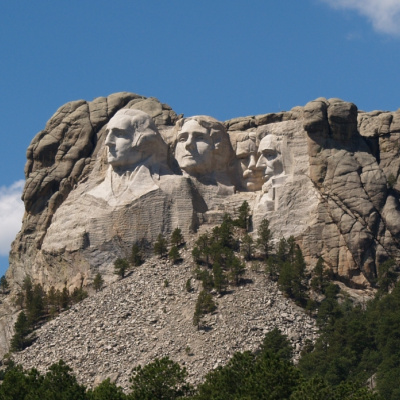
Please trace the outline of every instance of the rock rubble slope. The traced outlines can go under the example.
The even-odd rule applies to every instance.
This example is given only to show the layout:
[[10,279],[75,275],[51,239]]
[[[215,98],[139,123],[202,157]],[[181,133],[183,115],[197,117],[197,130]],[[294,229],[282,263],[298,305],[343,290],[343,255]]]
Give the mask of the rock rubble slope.
[[[196,301],[200,287],[197,281],[192,280],[193,292],[189,293],[185,290],[185,283],[192,275],[192,263],[188,261],[175,265],[153,258],[133,271],[127,278],[109,284],[106,288],[76,305],[39,329],[37,341],[30,347],[12,357],[26,368],[34,367],[44,371],[49,365],[62,359],[73,368],[80,382],[92,386],[109,377],[126,390],[129,386],[128,380],[132,368],[139,364],[143,365],[166,355],[187,368],[190,382],[198,383],[208,371],[226,363],[235,352],[256,349],[261,343],[265,333],[277,327],[291,339],[297,358],[306,339],[314,340],[316,333],[315,323],[304,312],[281,294],[274,283],[267,280],[264,274],[247,270],[245,277],[247,284],[237,287],[231,287],[225,296],[215,296],[218,310],[204,319],[207,329],[197,330],[192,321]],[[187,250],[184,258],[190,258]]]

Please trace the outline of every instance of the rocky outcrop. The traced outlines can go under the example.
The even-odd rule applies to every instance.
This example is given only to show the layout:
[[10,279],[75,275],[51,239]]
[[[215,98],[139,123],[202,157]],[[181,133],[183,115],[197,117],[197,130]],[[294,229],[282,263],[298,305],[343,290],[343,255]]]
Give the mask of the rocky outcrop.
[[167,355],[187,368],[191,383],[199,383],[207,372],[218,366],[226,364],[235,352],[249,350],[254,351],[259,347],[266,333],[276,327],[286,334],[293,345],[296,360],[307,339],[313,341],[316,337],[315,321],[306,315],[304,311],[283,296],[273,282],[267,280],[263,273],[248,270],[245,275],[246,285],[230,288],[227,294],[215,298],[218,310],[204,319],[205,329],[198,330],[192,323],[196,300],[201,286],[198,281],[192,280],[193,292],[188,293],[185,288],[186,280],[192,277],[191,251],[183,251],[184,263],[175,265],[154,258],[132,272],[131,276],[110,285],[100,292],[76,305],[39,329],[37,341],[30,347],[13,355],[13,359],[27,368],[35,367],[43,371],[61,358],[70,365],[82,383],[92,386],[109,377],[126,390],[129,386],[130,369],[139,364],[143,365]]
[[[147,98],[131,93],[119,93],[92,101],[71,102],[60,108],[29,146],[25,171],[27,180],[23,196],[26,210],[22,228],[12,246],[8,278],[13,289],[0,308],[1,344],[5,350],[12,331],[12,299],[26,275],[48,288],[52,285],[60,287],[66,282],[70,288],[79,285],[82,277],[88,286],[97,272],[102,272],[107,282],[114,281],[113,262],[118,257],[127,257],[133,242],[144,237],[150,244],[160,232],[168,235],[178,225],[187,236],[221,221],[224,212],[234,213],[244,199],[248,201],[253,215],[252,235],[256,236],[258,226],[263,218],[268,218],[275,240],[293,235],[302,249],[309,267],[321,256],[341,281],[351,286],[366,287],[375,283],[382,262],[390,258],[400,261],[399,148],[400,112],[362,112],[353,104],[337,99],[319,99],[286,112],[237,118],[221,123],[209,117],[199,116],[182,120],[170,107],[153,98]],[[152,117],[157,131],[168,146],[164,172],[144,164],[130,175],[117,175],[107,162],[111,147],[105,143],[107,125],[119,109],[140,109]],[[199,171],[208,171],[203,177]]]

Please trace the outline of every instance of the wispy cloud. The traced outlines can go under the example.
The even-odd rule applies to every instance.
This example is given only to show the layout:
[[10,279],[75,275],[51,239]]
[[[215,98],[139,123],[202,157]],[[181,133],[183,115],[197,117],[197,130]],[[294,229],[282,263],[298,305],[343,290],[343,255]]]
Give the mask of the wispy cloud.
[[350,9],[355,10],[370,20],[375,30],[381,32],[392,35],[400,36],[400,0],[319,0],[328,4],[332,7],[338,9]]
[[9,254],[11,244],[21,227],[21,223],[24,212],[24,206],[21,197],[23,187],[25,182],[21,180],[14,183],[10,186],[0,186],[0,255],[5,256]]

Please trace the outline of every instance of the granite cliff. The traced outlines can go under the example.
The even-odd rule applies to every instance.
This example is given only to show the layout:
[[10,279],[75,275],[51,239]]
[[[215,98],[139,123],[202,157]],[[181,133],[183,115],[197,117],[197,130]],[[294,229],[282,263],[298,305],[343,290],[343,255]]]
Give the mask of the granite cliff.
[[[221,221],[224,212],[234,213],[244,199],[251,205],[253,220],[252,233],[256,236],[259,222],[267,217],[275,238],[294,235],[311,269],[320,255],[341,281],[350,286],[367,287],[374,284],[381,263],[390,258],[400,261],[399,152],[400,112],[362,112],[353,104],[337,99],[319,99],[286,112],[237,118],[222,123],[206,116],[181,118],[167,105],[153,98],[147,98],[130,93],[118,93],[89,102],[83,101],[70,102],[59,109],[32,141],[27,151],[26,182],[23,197],[26,211],[21,230],[13,243],[7,277],[12,285],[11,294],[3,300],[0,311],[2,349],[6,350],[15,317],[11,299],[27,274],[48,289],[51,285],[75,287],[84,278],[84,285],[90,285],[96,273],[100,271],[109,283],[114,280],[113,263],[117,257],[125,257],[134,242],[140,239],[152,242],[160,232],[169,235],[175,227],[180,227],[186,236],[194,235],[198,229]],[[139,110],[153,118],[144,132],[150,131],[148,142],[133,138],[140,148],[141,160],[121,172],[112,157],[117,141],[112,129],[112,122],[127,119],[119,111],[124,109]]]

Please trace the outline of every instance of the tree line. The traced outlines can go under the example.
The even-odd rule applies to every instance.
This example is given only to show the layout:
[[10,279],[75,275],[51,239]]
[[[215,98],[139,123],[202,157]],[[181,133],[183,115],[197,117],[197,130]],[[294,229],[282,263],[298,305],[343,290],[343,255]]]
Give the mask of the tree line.
[[267,399],[312,400],[316,399],[333,400],[383,400],[397,397],[383,397],[378,393],[374,393],[358,382],[347,379],[335,384],[320,376],[307,377],[291,360],[293,350],[287,338],[279,330],[275,329],[266,334],[262,344],[255,352],[246,351],[236,353],[226,365],[218,367],[207,374],[202,382],[196,388],[187,381],[188,374],[186,368],[182,367],[167,356],[143,366],[139,365],[133,368],[130,379],[130,394],[125,394],[121,388],[107,379],[94,389],[89,389],[78,383],[70,367],[61,360],[51,366],[46,374],[42,375],[36,369],[26,370],[9,362],[6,370],[1,373],[0,398],[6,400],[10,399],[29,400],[49,399],[56,400],[164,400],[186,399],[201,400],[230,400]]

